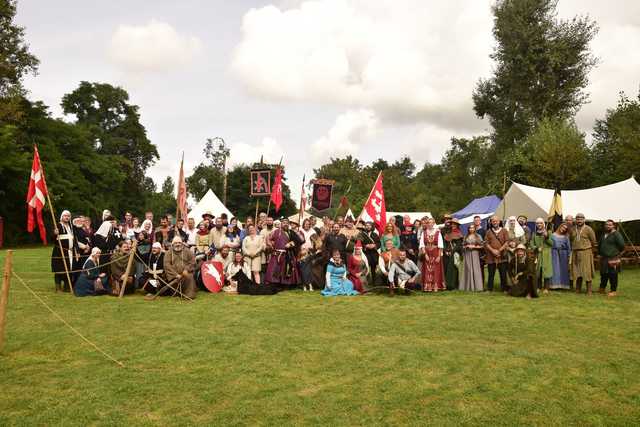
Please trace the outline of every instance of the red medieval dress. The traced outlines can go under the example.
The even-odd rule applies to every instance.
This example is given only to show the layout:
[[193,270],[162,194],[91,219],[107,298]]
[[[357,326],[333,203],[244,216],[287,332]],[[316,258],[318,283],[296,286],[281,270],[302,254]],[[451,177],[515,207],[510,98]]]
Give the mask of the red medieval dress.
[[[362,255],[358,258],[352,255],[348,256],[347,266],[348,278],[354,285],[354,289],[360,293],[365,293],[366,279],[367,271],[365,262]],[[363,278],[365,279],[363,282]]]
[[424,256],[422,264],[422,278],[423,290],[426,292],[435,292],[445,289],[443,268],[440,253],[441,249],[438,247],[438,243],[440,231],[436,230],[431,236],[427,231],[423,232]]

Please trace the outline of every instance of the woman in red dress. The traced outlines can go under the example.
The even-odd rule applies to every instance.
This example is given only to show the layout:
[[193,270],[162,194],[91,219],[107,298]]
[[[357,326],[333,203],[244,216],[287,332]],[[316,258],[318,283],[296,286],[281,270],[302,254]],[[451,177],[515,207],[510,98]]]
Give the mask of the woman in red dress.
[[363,255],[362,250],[362,242],[358,240],[355,245],[353,255],[350,255],[347,262],[348,278],[353,284],[355,290],[362,294],[363,293],[367,292],[367,280],[370,270],[366,256]]
[[422,259],[421,277],[422,277],[423,290],[426,292],[435,292],[445,289],[442,261],[443,249],[443,241],[441,233],[435,226],[435,220],[431,218],[423,220],[423,230],[419,245],[419,252]]

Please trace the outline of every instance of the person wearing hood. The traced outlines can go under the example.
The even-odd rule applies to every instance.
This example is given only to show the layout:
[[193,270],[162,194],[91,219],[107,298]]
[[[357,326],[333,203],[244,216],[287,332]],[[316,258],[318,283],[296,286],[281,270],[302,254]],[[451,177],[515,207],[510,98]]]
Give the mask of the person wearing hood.
[[505,228],[508,234],[510,241],[514,241],[516,246],[522,244],[526,246],[529,240],[523,227],[517,220],[515,216],[510,216],[507,221],[506,227]]
[[94,235],[94,245],[100,248],[101,252],[101,259],[100,264],[106,264],[109,260],[111,255],[120,241],[120,239],[116,233],[115,226],[116,221],[113,217],[107,216]]
[[156,241],[151,247],[150,251],[144,254],[137,254],[140,258],[143,271],[138,277],[138,288],[142,289],[148,294],[154,294],[160,290],[164,284],[162,281],[164,281],[164,252],[162,252],[162,245]]
[[112,294],[118,296],[122,287],[126,287],[124,293],[129,294],[135,292],[135,284],[134,271],[132,268],[127,276],[127,267],[130,256],[130,252],[131,248],[128,240],[124,240],[119,243],[117,248],[111,257],[110,272],[110,281],[112,285]]
[[193,273],[195,269],[195,258],[193,253],[185,248],[182,238],[175,236],[171,244],[170,250],[165,253],[163,268],[166,279],[168,283],[175,282],[170,285],[177,290],[181,285],[181,293],[185,296],[192,299],[196,298],[197,289]]
[[61,214],[58,222],[53,230],[55,243],[53,246],[51,257],[51,270],[54,274],[54,281],[56,291],[60,290],[69,291],[70,287],[67,276],[67,271],[72,271],[78,254],[78,244],[71,221],[71,214],[68,210],[64,210]]
[[99,268],[101,251],[98,247],[94,247],[91,251],[90,255],[84,263],[82,267],[82,271],[75,283],[74,288],[74,294],[78,297],[93,296],[111,294],[112,291],[109,285],[106,273],[100,271],[100,266]]

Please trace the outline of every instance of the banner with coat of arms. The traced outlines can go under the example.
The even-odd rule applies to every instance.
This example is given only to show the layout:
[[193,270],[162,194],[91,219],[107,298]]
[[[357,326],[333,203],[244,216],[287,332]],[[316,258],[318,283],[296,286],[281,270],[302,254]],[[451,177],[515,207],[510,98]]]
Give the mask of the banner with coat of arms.
[[332,192],[335,181],[326,179],[316,179],[311,181],[313,186],[312,195],[312,202],[311,204],[312,208],[318,211],[323,211],[329,209],[331,206],[332,196]]

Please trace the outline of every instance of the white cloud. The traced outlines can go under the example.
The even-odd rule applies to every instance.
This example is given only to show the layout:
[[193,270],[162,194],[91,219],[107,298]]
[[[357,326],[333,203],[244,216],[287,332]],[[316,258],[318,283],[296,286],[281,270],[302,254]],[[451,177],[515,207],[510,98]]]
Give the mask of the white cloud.
[[197,37],[180,34],[168,23],[152,19],[146,24],[138,26],[120,25],[112,35],[108,51],[110,59],[117,65],[128,71],[139,73],[145,72],[164,71],[180,68],[188,64],[203,51],[202,43]]
[[262,156],[265,163],[277,164],[284,155],[284,148],[274,139],[266,136],[259,144],[253,145],[245,143],[230,143],[230,153],[229,162],[231,166],[237,165],[243,163],[249,165],[255,162],[259,162]]
[[458,128],[476,128],[482,124],[473,117],[471,93],[477,79],[490,74],[491,29],[492,21],[489,4],[472,0],[430,3],[426,8],[424,0],[407,0],[400,3],[390,0],[373,2],[362,0],[309,0],[286,10],[271,6],[251,10],[244,16],[242,28],[243,39],[236,48],[231,68],[250,92],[267,98],[330,103],[341,106],[373,109],[382,119],[402,123],[424,121],[449,124],[453,120]]
[[327,160],[331,157],[342,157],[348,155],[352,155],[357,156],[361,144],[371,140],[377,132],[378,128],[378,120],[373,110],[362,109],[358,110],[350,110],[338,116],[334,124],[329,130],[327,135],[320,138],[312,144],[313,161],[319,162]]

